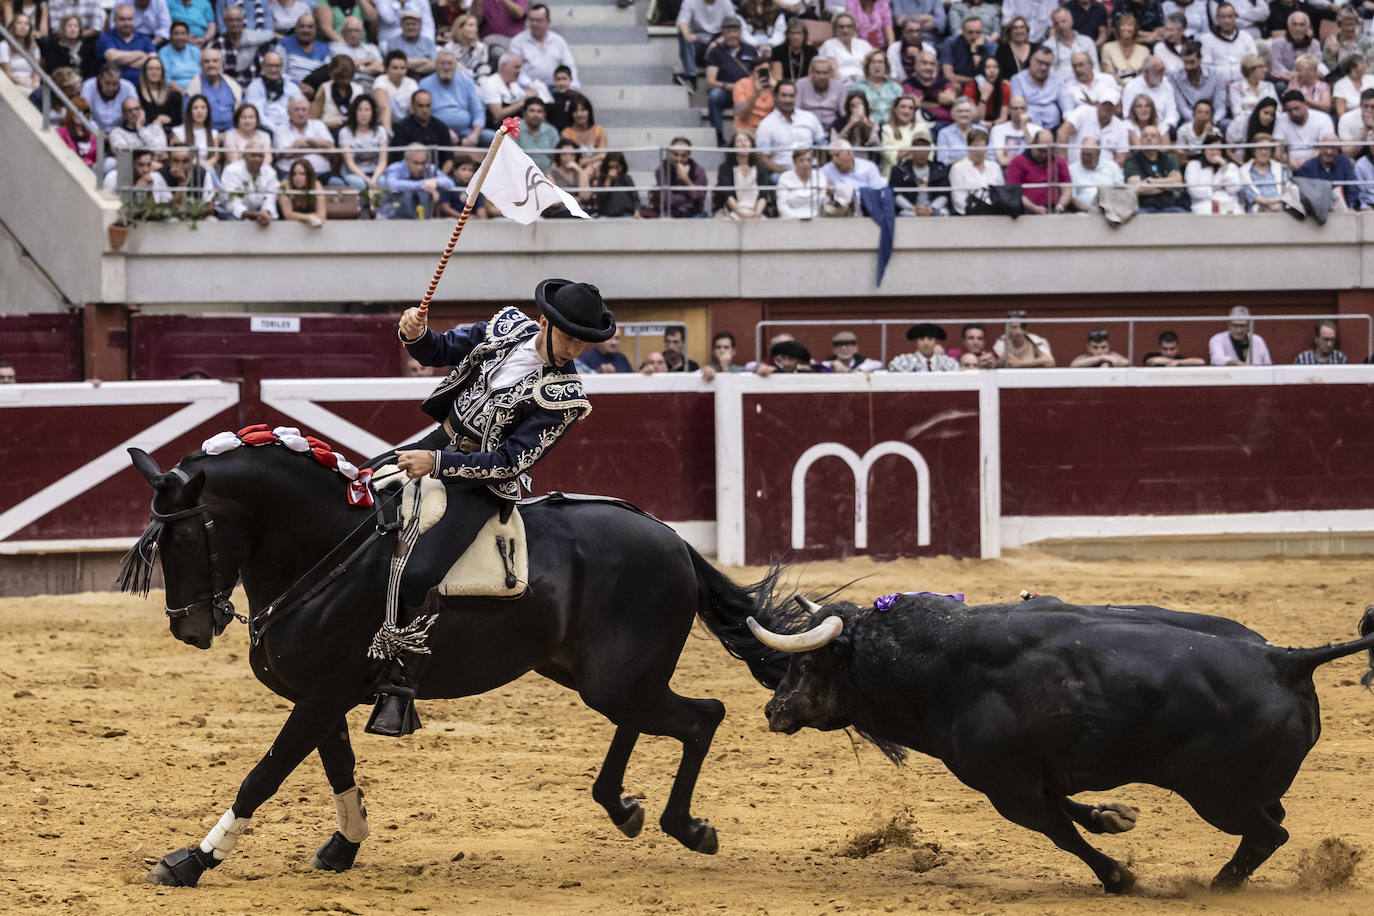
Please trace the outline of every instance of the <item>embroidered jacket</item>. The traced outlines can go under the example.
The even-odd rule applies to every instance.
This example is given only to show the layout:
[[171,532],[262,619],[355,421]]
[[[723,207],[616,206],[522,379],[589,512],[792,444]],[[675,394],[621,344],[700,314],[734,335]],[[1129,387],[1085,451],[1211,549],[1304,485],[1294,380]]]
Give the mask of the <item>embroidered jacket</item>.
[[[423,403],[422,410],[437,421],[451,423],[454,447],[437,452],[433,477],[448,482],[487,480],[494,495],[514,501],[520,497],[519,478],[578,420],[592,412],[581,382],[571,363],[564,369],[545,365],[508,386],[492,390],[491,378],[516,348],[539,332],[537,323],[512,306],[499,311],[491,320],[441,334],[431,331],[405,346],[412,357],[425,366],[453,366],[448,376]],[[460,450],[458,443],[465,438],[477,447]]]

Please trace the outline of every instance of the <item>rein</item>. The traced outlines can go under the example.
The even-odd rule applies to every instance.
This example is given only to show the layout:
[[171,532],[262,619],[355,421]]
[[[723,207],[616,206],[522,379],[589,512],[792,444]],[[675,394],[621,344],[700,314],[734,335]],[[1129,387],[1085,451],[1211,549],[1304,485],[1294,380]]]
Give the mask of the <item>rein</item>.
[[[229,599],[233,586],[232,581],[227,587],[217,588],[215,583],[221,579],[217,574],[219,566],[219,553],[215,546],[214,522],[207,507],[202,500],[197,505],[170,513],[161,513],[153,506],[150,511],[153,519],[165,527],[169,523],[195,516],[201,516],[205,540],[208,572],[209,591],[196,596],[188,604],[175,608],[165,605],[165,613],[169,618],[176,619],[188,616],[195,607],[208,603],[212,606],[216,636],[222,633],[232,619],[247,623],[247,618],[235,612]],[[173,468],[171,472],[181,478],[183,484],[189,482],[189,476],[179,468]]]

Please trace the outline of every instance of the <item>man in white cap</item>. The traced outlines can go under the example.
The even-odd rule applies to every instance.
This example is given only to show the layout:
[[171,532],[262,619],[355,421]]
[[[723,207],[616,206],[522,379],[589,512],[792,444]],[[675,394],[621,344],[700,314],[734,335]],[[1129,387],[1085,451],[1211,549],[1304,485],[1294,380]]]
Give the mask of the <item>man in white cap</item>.
[[1252,333],[1252,315],[1245,306],[1235,306],[1229,314],[1227,331],[1216,334],[1209,339],[1209,361],[1212,366],[1227,366],[1244,365],[1267,366],[1272,365],[1272,359],[1264,341],[1259,335]]
[[1105,85],[1096,90],[1096,95],[1088,97],[1083,104],[1068,113],[1057,134],[1058,143],[1066,148],[1069,165],[1078,164],[1082,143],[1090,138],[1096,140],[1101,153],[1120,165],[1130,152],[1130,135],[1126,123],[1116,115],[1121,93],[1112,80],[1113,85]]

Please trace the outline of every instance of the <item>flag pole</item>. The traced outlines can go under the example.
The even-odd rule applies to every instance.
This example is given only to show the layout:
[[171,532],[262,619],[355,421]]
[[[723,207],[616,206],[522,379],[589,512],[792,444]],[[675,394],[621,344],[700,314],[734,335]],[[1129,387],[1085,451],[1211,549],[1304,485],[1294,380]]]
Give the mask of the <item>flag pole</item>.
[[467,201],[457,221],[447,245],[437,265],[430,283],[419,306],[419,319],[427,326],[428,308],[449,260],[477,199],[482,185],[501,143],[508,134],[518,139],[520,123],[519,119],[514,117],[504,119],[480,167],[467,188]]

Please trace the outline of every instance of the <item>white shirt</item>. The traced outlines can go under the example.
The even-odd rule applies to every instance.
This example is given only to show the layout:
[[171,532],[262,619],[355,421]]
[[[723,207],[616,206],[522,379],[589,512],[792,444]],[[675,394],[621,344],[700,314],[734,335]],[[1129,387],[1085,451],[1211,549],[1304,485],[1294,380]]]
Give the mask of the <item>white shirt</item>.
[[1223,80],[1228,82],[1243,78],[1241,70],[1241,61],[1245,56],[1257,54],[1257,47],[1253,37],[1245,31],[1238,31],[1234,40],[1223,40],[1212,32],[1208,31],[1200,37],[1204,64],[1213,68]]
[[979,171],[968,157],[960,160],[950,167],[948,176],[951,189],[951,205],[955,213],[964,214],[969,191],[1005,184],[1001,168],[991,156],[985,159],[983,170]]
[[299,88],[298,84],[283,77],[283,94],[278,98],[269,102],[267,98],[266,88],[261,77],[257,77],[248,84],[244,94],[244,102],[254,105],[258,111],[260,123],[276,134],[288,123],[287,108],[290,101],[294,98],[304,98]]
[[815,147],[824,145],[826,141],[825,133],[815,115],[802,109],[796,109],[790,121],[776,108],[761,121],[756,133],[758,148],[766,154],[770,154],[775,166],[789,166],[792,160],[792,151],[799,147]]
[[1332,98],[1343,98],[1346,102],[1346,111],[1358,110],[1360,106],[1360,96],[1363,91],[1374,87],[1374,76],[1367,73],[1362,79],[1361,85],[1357,88],[1349,76],[1342,77],[1332,87]]
[[1113,160],[1104,155],[1099,158],[1097,169],[1088,170],[1079,159],[1070,164],[1070,175],[1073,186],[1073,198],[1090,207],[1097,202],[1099,187],[1124,184],[1124,175],[1120,166]]
[[1094,40],[1085,35],[1075,33],[1075,37],[1072,43],[1066,44],[1052,33],[1044,45],[1053,52],[1054,58],[1051,72],[1067,85],[1071,85],[1075,80],[1072,65],[1072,57],[1078,53],[1085,53],[1092,62],[1095,73],[1098,69],[1098,56]]
[[[1273,135],[1277,141],[1288,143],[1289,163],[1295,170],[1305,160],[1316,154],[1316,144],[1322,135],[1337,132],[1329,115],[1308,106],[1307,120],[1301,125],[1295,124],[1286,112],[1280,112],[1276,121]],[[1360,114],[1357,108],[1355,115]]]
[[832,59],[836,65],[838,77],[842,83],[855,82],[863,77],[863,59],[875,49],[865,40],[856,36],[852,38],[848,50],[838,39],[833,37],[825,41],[819,49],[818,56]]
[[378,17],[377,32],[378,45],[382,46],[401,35],[400,15],[403,10],[420,12],[422,22],[421,35],[434,40],[436,32],[430,4],[424,0],[376,0],[375,5]]
[[1362,110],[1357,106],[1356,108],[1342,115],[1339,122],[1338,134],[1341,139],[1348,142],[1364,142],[1374,137],[1374,128],[1366,128],[1363,122]]
[[[172,196],[167,185],[161,174],[153,170],[150,174],[152,189],[152,195],[155,203],[170,203]],[[117,194],[117,169],[112,169],[105,175],[102,186],[105,191],[112,194]],[[132,192],[136,195],[148,193],[143,189],[139,189]]]
[[[323,142],[328,147],[332,147],[336,144],[331,133],[321,120],[308,119],[303,130],[298,130],[288,121],[275,132],[274,146],[283,149],[290,147],[299,139],[304,138]],[[304,153],[305,160],[309,162],[318,175],[331,171],[329,161],[319,152]],[[283,174],[287,174],[291,164],[300,153],[281,152],[277,156],[276,166]]]
[[110,149],[133,148],[143,148],[153,150],[162,150],[166,148],[166,136],[162,125],[145,124],[141,129],[136,132],[128,130],[121,125],[109,133],[108,142]]
[[527,78],[523,71],[513,84],[506,84],[498,73],[494,73],[480,79],[477,83],[480,97],[484,105],[508,106],[524,99],[526,86],[533,85],[539,97],[547,104],[552,102],[552,97],[543,82]]
[[789,219],[803,219],[814,218],[819,215],[821,202],[825,199],[826,187],[818,169],[812,168],[808,181],[804,182],[794,170],[789,170],[778,177],[776,188],[776,203],[780,218]]
[[1165,65],[1167,74],[1185,69],[1181,56],[1174,52],[1162,39],[1155,43],[1152,49],[1152,54],[1160,59]]
[[1026,135],[1035,136],[1042,128],[1030,121],[1027,122],[1024,128],[1016,128],[1009,120],[994,125],[990,131],[989,142],[989,155],[995,155],[998,151],[1007,150],[1012,151],[1013,157],[1026,143]]
[[1067,88],[1077,103],[1082,104],[1086,103],[1090,96],[1094,103],[1105,89],[1116,89],[1118,85],[1115,78],[1109,74],[1095,71],[1091,84],[1086,85],[1078,81],[1071,73],[1069,79],[1064,81]]
[[538,335],[533,335],[514,348],[490,378],[489,385],[493,391],[513,386],[526,376],[544,367],[546,363],[535,349],[535,345]]
[[1183,175],[1192,204],[1192,213],[1211,214],[1215,212],[1223,214],[1244,213],[1244,208],[1240,205],[1239,196],[1242,182],[1237,165],[1228,161],[1213,172],[1211,167],[1196,159],[1188,163]]
[[1162,129],[1175,127],[1181,121],[1173,86],[1167,76],[1161,80],[1158,86],[1150,87],[1143,72],[1128,81],[1123,88],[1121,109],[1128,117],[1135,98],[1141,94],[1149,95],[1154,103],[1158,117],[1158,122]]
[[1103,158],[1114,158],[1120,154],[1130,153],[1130,143],[1129,129],[1124,121],[1114,115],[1105,127],[1100,124],[1097,105],[1082,105],[1068,114],[1066,121],[1074,127],[1074,134],[1068,150],[1067,160],[1071,166],[1079,162],[1082,142],[1088,138],[1096,138],[1101,146]]
[[837,185],[844,183],[850,184],[856,188],[879,188],[887,186],[876,165],[870,160],[855,154],[853,161],[853,169],[847,173],[840,171],[833,161],[821,168],[822,177],[829,183]]
[[414,79],[408,76],[404,76],[398,89],[386,75],[380,75],[373,84],[374,93],[379,89],[384,90],[392,116],[393,123],[408,116],[411,96],[418,90],[418,84]]
[[709,36],[717,36],[721,31],[721,23],[725,17],[737,15],[732,0],[715,0],[709,3],[704,0],[683,0],[675,21],[675,25],[687,24],[689,30],[698,34],[699,39]]
[[244,213],[251,210],[266,210],[275,220],[278,216],[276,199],[280,184],[272,168],[266,165],[262,166],[256,179],[249,173],[245,160],[239,160],[226,167],[221,175],[221,206],[236,218],[242,218]]
[[552,30],[548,31],[542,44],[534,39],[529,30],[525,29],[511,39],[509,49],[521,55],[523,61],[522,76],[547,84],[554,83],[554,71],[559,66],[567,66],[572,72],[572,88],[581,88],[574,58],[566,40]]

